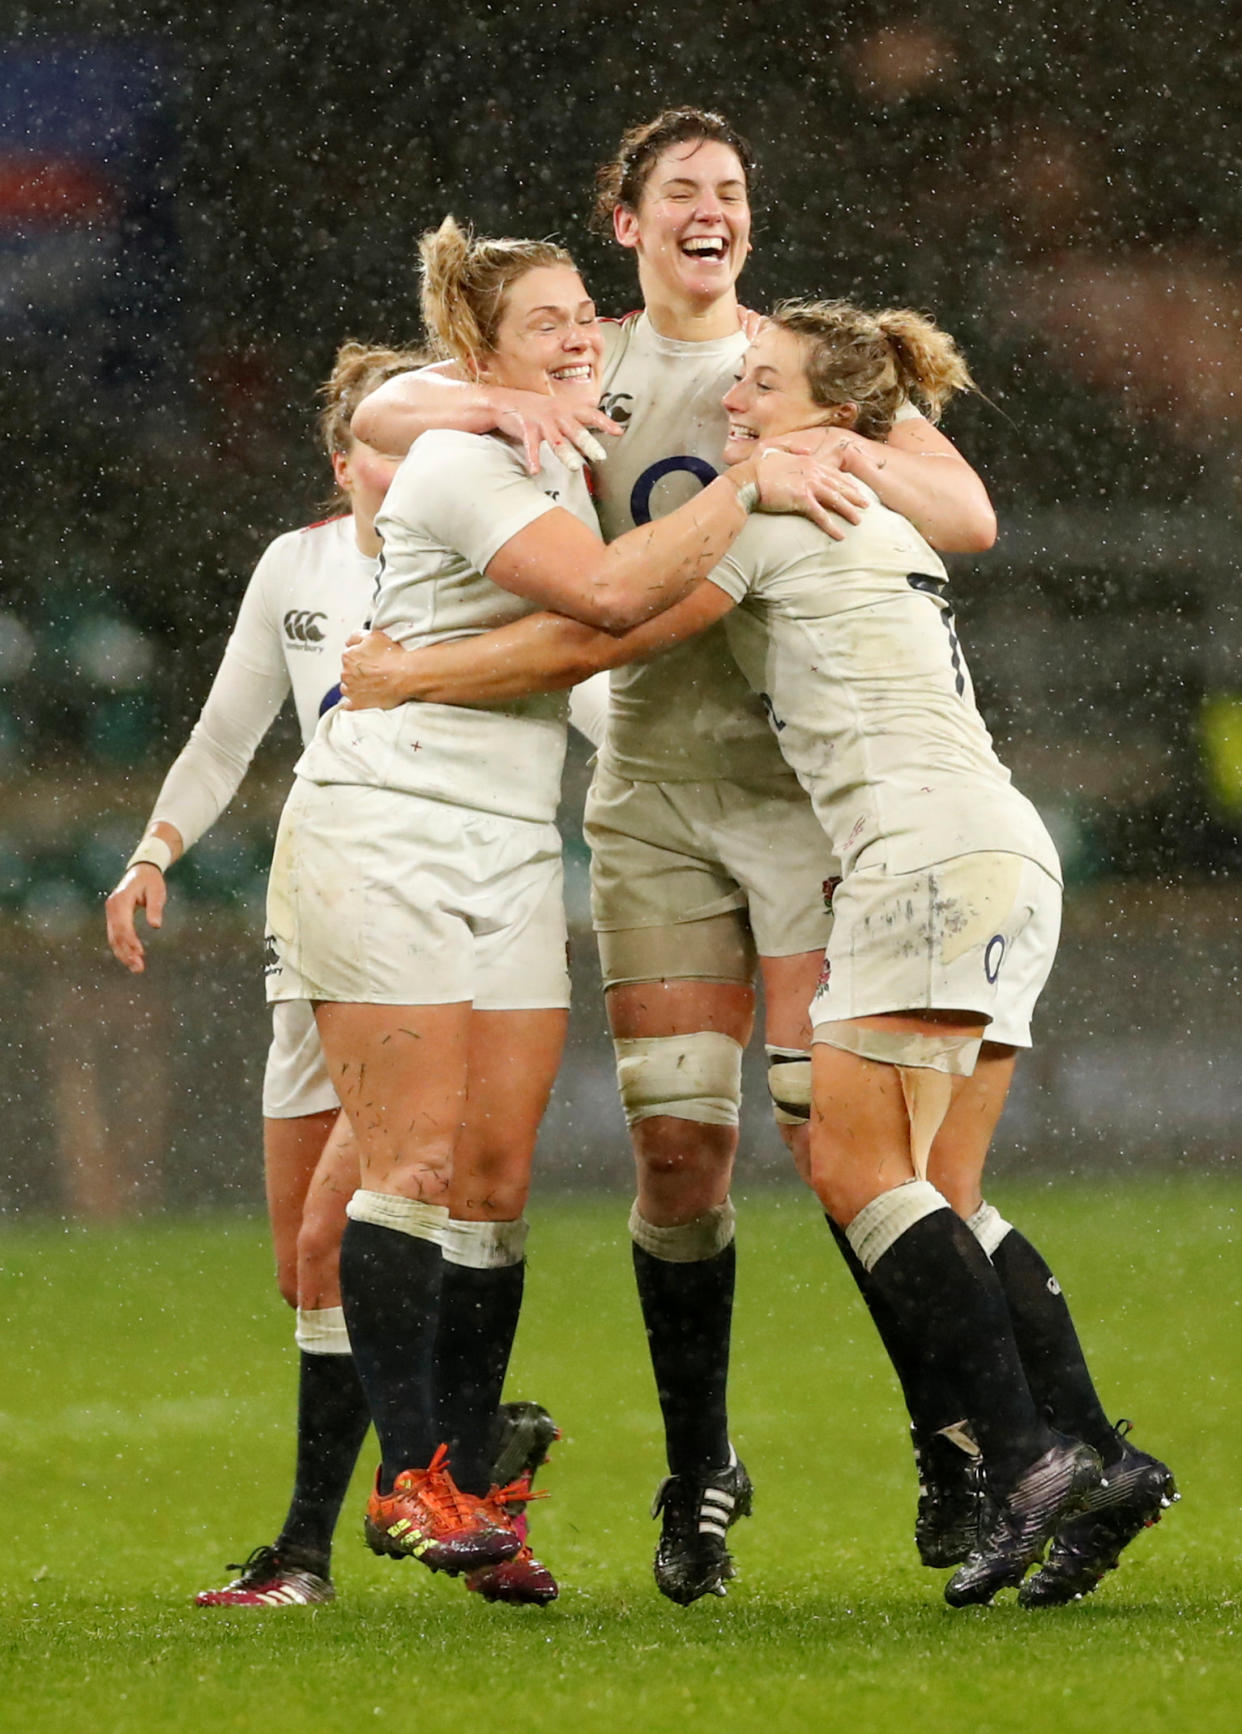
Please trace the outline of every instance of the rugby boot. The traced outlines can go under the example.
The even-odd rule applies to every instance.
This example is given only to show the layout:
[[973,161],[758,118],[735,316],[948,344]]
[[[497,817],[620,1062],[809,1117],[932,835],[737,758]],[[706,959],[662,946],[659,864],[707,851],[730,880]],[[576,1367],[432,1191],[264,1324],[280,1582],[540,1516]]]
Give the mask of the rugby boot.
[[1180,1499],[1171,1470],[1163,1462],[1129,1445],[1130,1421],[1118,1421],[1116,1431],[1121,1442],[1121,1455],[1105,1468],[1105,1480],[1088,1495],[1080,1512],[1057,1529],[1045,1565],[1021,1586],[1018,1602],[1027,1608],[1063,1605],[1093,1592],[1106,1574],[1117,1567],[1122,1551],[1145,1529],[1159,1521],[1164,1510]]
[[942,1568],[962,1563],[977,1544],[983,1496],[983,1474],[979,1448],[965,1422],[953,1428],[927,1433],[912,1425],[910,1430],[919,1484],[919,1494],[915,1524],[915,1541],[922,1565],[932,1568]]
[[364,1536],[373,1552],[397,1558],[414,1557],[433,1570],[454,1574],[514,1558],[522,1542],[497,1504],[460,1491],[446,1468],[447,1447],[440,1445],[426,1469],[408,1469],[397,1475],[391,1493],[382,1494],[377,1483],[368,1502]]
[[525,1402],[500,1405],[492,1431],[493,1476],[496,1486],[488,1498],[499,1504],[523,1543],[514,1559],[466,1573],[466,1586],[489,1601],[515,1604],[546,1605],[557,1598],[560,1589],[550,1570],[534,1554],[527,1541],[526,1505],[534,1495],[532,1489],[535,1474],[547,1460],[549,1448],[562,1435],[548,1412],[538,1404]]
[[196,1606],[264,1607],[269,1608],[330,1603],[336,1596],[330,1579],[279,1553],[275,1547],[265,1545],[254,1549],[245,1562],[227,1567],[241,1574],[222,1588],[200,1592],[195,1598]]
[[1019,1585],[1030,1566],[1040,1559],[1051,1537],[1067,1518],[1081,1510],[1088,1495],[1100,1485],[1103,1475],[1098,1454],[1083,1442],[1057,1434],[1055,1443],[1025,1471],[1005,1498],[989,1494],[977,1544],[944,1588],[945,1600],[953,1607],[988,1604],[999,1589]]
[[689,1605],[704,1595],[724,1596],[736,1570],[726,1544],[727,1531],[740,1517],[751,1515],[754,1489],[744,1466],[733,1452],[729,1465],[696,1478],[671,1474],[662,1482],[653,1501],[652,1516],[662,1515],[662,1531],[654,1559],[655,1582],[662,1594],[679,1605]]
[[495,1487],[515,1489],[507,1503],[508,1514],[513,1520],[524,1542],[526,1538],[524,1510],[536,1473],[547,1461],[551,1445],[562,1437],[560,1430],[546,1409],[532,1401],[500,1404],[491,1431],[492,1477]]
[[465,1574],[467,1588],[482,1595],[486,1601],[514,1604],[546,1605],[555,1600],[559,1593],[559,1586],[549,1570],[533,1553],[529,1545],[523,1543],[517,1555],[497,1565],[478,1569]]

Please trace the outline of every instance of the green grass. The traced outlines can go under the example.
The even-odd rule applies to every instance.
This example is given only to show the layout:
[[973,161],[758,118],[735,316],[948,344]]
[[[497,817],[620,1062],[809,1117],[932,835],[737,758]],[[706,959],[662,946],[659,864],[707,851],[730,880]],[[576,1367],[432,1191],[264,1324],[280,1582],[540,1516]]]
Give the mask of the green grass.
[[538,1546],[563,1581],[562,1599],[549,1610],[487,1608],[450,1580],[370,1557],[359,1541],[359,1483],[339,1535],[334,1607],[260,1614],[193,1610],[190,1596],[278,1526],[289,1484],[293,1377],[289,1322],[272,1294],[263,1229],[249,1222],[159,1223],[114,1233],[34,1227],[0,1235],[3,1378],[0,1388],[0,1728],[48,1734],[140,1734],[157,1729],[355,1734],[364,1729],[513,1731],[841,1729],[889,1734],[1234,1730],[1241,1724],[1242,1315],[1237,1182],[1144,1182],[1108,1190],[1063,1180],[1057,1189],[999,1190],[995,1200],[1042,1245],[1073,1299],[1107,1406],[1140,1420],[1140,1438],[1174,1462],[1185,1498],[1091,1600],[1067,1609],[1025,1615],[1009,1596],[992,1609],[953,1614],[940,1600],[941,1575],[919,1569],[910,1540],[914,1480],[896,1391],[819,1218],[800,1194],[744,1199],[733,1393],[734,1429],[758,1488],[756,1516],[734,1532],[741,1575],[728,1599],[679,1610],[658,1598],[649,1575],[654,1528],[645,1510],[661,1470],[654,1401],[632,1293],[621,1200],[535,1203],[528,1298],[510,1390],[546,1401],[567,1430],[546,1480],[555,1497],[535,1510]]

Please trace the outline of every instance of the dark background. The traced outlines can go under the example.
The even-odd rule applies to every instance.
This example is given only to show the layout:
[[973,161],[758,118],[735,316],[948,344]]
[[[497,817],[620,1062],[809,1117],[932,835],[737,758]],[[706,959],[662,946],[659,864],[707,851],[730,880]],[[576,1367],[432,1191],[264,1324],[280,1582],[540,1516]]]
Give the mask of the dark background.
[[[966,347],[983,395],[952,406],[945,427],[989,481],[1003,529],[993,554],[950,562],[972,668],[1001,751],[1058,836],[1071,884],[1069,940],[1045,1013],[1043,1094],[1013,1135],[1055,1153],[1087,1136],[1115,1159],[1141,1144],[1174,1161],[1231,1154],[1238,942],[1233,875],[1242,848],[1242,624],[1236,599],[1242,325],[1239,33],[1220,4],[803,5],[581,3],[287,9],[239,1],[116,7],[85,1],[66,13],[11,6],[0,24],[0,519],[0,927],[8,992],[0,1081],[32,1158],[7,1182],[11,1203],[97,1209],[252,1192],[254,1085],[264,1015],[248,979],[254,915],[294,737],[279,730],[247,791],[173,879],[178,916],[145,983],[117,982],[99,957],[100,909],[210,681],[247,574],[271,536],[319,514],[330,479],[312,432],[314,393],[341,338],[416,339],[416,237],[449,210],[485,231],[560,235],[575,251],[603,311],[634,304],[631,260],[585,233],[593,170],[625,127],[676,101],[722,108],[754,143],[761,167],[745,300],[761,309],[782,294],[831,294],[932,310]],[[129,1150],[112,1205],[83,1203],[79,1187]],[[592,999],[580,1067],[608,1092]],[[1082,1040],[1093,1042],[1095,1090],[1078,1083]]]

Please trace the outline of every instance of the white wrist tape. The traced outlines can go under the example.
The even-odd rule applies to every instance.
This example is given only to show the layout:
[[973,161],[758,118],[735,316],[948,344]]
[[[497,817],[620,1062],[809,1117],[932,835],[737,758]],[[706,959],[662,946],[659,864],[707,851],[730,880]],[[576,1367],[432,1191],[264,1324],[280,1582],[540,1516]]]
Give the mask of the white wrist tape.
[[166,873],[173,860],[173,854],[170,844],[155,833],[148,833],[143,838],[125,865],[127,869],[139,864],[150,864],[157,868],[162,874]]
[[747,515],[753,514],[758,506],[760,498],[760,491],[757,481],[751,481],[737,489],[737,501]]

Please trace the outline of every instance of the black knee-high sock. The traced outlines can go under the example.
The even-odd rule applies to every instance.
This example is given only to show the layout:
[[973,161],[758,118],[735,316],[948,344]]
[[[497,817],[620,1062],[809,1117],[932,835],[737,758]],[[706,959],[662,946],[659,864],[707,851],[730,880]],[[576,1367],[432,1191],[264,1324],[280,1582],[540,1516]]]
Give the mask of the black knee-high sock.
[[994,1484],[1003,1492],[1052,1442],[1050,1431],[1037,1410],[1028,1387],[999,1279],[973,1232],[949,1208],[932,1210],[903,1231],[874,1262],[869,1274],[878,1293],[900,1321],[905,1338],[936,1379],[959,1391]]
[[278,1550],[319,1565],[326,1576],[336,1522],[370,1421],[366,1397],[350,1354],[313,1354],[300,1352],[297,1452],[294,1488],[290,1507],[276,1544]]
[[665,1429],[668,1467],[671,1474],[696,1475],[729,1463],[727,1386],[736,1259],[733,1241],[709,1259],[678,1263],[657,1258],[635,1243],[633,1247],[634,1268]]
[[438,1243],[367,1221],[349,1220],[343,1237],[340,1259],[342,1302],[357,1370],[380,1441],[382,1456],[381,1489],[388,1492],[396,1475],[409,1467],[425,1467],[436,1448],[433,1379],[434,1353],[443,1269],[442,1251]]
[[946,1383],[926,1361],[909,1339],[900,1317],[886,1301],[851,1246],[845,1231],[826,1214],[825,1218],[871,1317],[898,1378],[909,1415],[919,1433],[927,1437],[964,1419],[966,1411],[955,1385]]
[[445,1259],[435,1369],[439,1437],[448,1443],[454,1481],[466,1492],[485,1494],[492,1480],[488,1436],[500,1399],[519,1317],[524,1285],[525,1261],[497,1268],[479,1269]]
[[1120,1443],[1095,1390],[1068,1307],[1054,1276],[1037,1249],[1012,1226],[990,1256],[1007,1302],[1019,1351],[1034,1400],[1048,1412],[1056,1429],[1084,1440],[1100,1453],[1105,1463],[1119,1455]]

